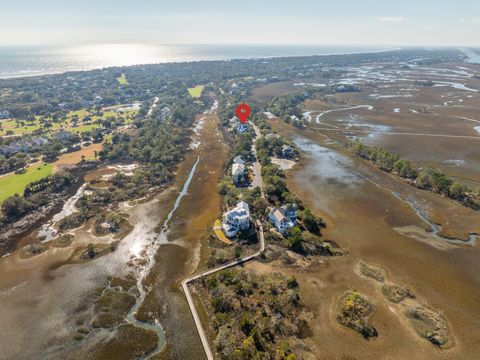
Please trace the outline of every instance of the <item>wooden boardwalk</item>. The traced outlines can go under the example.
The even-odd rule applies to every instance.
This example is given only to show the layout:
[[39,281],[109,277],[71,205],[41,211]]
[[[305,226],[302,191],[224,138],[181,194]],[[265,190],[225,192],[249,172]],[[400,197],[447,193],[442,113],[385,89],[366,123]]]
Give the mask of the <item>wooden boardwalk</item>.
[[[206,356],[208,360],[214,360],[214,356],[209,344],[208,339],[202,324],[189,288],[188,284],[193,281],[225,269],[239,265],[254,259],[261,255],[265,250],[265,243],[262,223],[257,219],[256,223],[259,235],[260,248],[259,251],[251,255],[237,259],[231,262],[203,272],[188,278],[182,281],[182,287],[185,293],[189,307],[199,334]],[[231,243],[232,243],[223,233],[221,230],[221,224],[218,218],[213,228],[218,239],[224,242],[217,233],[217,228],[220,227],[219,231],[223,237]],[[258,128],[253,124],[256,134],[256,138],[262,137]],[[257,158],[256,162],[259,166],[258,173],[260,177],[260,184],[263,185],[261,179],[261,168]],[[256,158],[256,148],[252,147],[254,152]],[[263,198],[264,196],[263,186],[261,188]]]

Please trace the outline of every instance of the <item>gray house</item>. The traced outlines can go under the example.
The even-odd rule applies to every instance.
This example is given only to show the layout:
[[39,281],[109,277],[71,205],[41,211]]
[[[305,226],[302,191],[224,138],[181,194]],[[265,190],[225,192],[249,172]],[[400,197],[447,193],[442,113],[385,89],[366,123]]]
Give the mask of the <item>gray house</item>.
[[280,233],[285,234],[288,230],[296,225],[297,218],[296,211],[296,206],[282,206],[278,208],[273,208],[270,212],[269,216],[269,220],[272,224]]

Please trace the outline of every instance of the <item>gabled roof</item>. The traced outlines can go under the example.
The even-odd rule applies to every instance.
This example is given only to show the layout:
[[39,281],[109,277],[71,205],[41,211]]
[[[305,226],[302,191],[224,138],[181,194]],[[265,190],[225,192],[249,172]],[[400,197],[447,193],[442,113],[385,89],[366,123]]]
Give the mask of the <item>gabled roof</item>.
[[277,208],[276,210],[275,208],[271,214],[278,222],[281,222],[286,219],[288,220],[285,214],[285,213],[284,209],[280,208]]
[[240,208],[246,210],[248,213],[249,211],[249,205],[245,202],[243,201],[239,201],[236,206],[236,208]]
[[296,217],[295,211],[295,207],[288,207],[284,205],[278,208],[273,209],[270,214],[272,216],[277,220],[275,221],[281,222],[285,220],[290,222],[290,217]]
[[242,164],[234,163],[232,166],[232,175],[243,175],[245,170],[245,166]]
[[239,155],[235,157],[233,161],[233,163],[240,164],[244,164],[245,162],[242,157],[243,156]]

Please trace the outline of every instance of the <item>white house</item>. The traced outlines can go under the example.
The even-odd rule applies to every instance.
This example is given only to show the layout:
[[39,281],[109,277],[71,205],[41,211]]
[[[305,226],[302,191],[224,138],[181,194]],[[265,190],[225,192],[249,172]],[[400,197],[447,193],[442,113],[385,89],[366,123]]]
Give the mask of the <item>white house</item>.
[[241,125],[238,125],[236,130],[238,134],[239,133],[244,133],[248,131],[248,127],[244,124],[239,124]]
[[269,215],[269,219],[272,224],[279,232],[283,234],[289,229],[295,226],[297,218],[296,213],[296,206],[280,206],[282,207],[272,209]]
[[236,207],[229,211],[224,214],[223,222],[222,226],[225,232],[228,237],[232,237],[236,235],[239,231],[243,230],[247,230],[250,226],[250,216],[249,207],[247,203],[243,201],[237,203]]
[[234,128],[238,127],[240,123],[239,117],[238,119],[235,115],[234,117],[232,117],[229,121],[231,127]]
[[232,168],[232,180],[235,185],[236,185],[240,184],[243,180],[245,175],[245,164],[233,163]]
[[164,120],[171,115],[171,109],[169,107],[165,106],[160,111],[160,117],[163,121]]
[[242,157],[243,156],[239,155],[237,156],[233,159],[233,163],[239,164],[243,164],[241,165],[245,164],[245,162]]

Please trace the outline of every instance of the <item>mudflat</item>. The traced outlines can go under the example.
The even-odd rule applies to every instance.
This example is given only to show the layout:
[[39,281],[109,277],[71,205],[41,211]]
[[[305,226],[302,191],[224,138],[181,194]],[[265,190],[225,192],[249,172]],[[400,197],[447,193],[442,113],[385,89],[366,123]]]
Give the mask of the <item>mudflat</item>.
[[159,354],[157,358],[174,359],[204,359],[204,355],[198,334],[184,295],[180,287],[180,282],[187,276],[193,273],[199,265],[204,263],[208,255],[207,243],[213,224],[217,218],[221,200],[217,190],[217,185],[227,156],[228,148],[224,143],[222,134],[218,129],[218,116],[214,114],[205,115],[204,129],[201,134],[199,147],[193,154],[198,154],[200,159],[187,194],[175,213],[169,226],[172,230],[168,235],[168,242],[160,247],[156,257],[155,265],[146,280],[147,284],[152,287],[152,291],[148,294],[138,314],[140,318],[147,320],[154,318],[159,319],[166,332],[168,346],[163,353]]
[[[442,202],[448,202],[449,211],[440,223],[456,228],[456,232],[478,232],[479,214],[442,198],[430,199],[439,195],[422,192],[419,196],[412,187],[392,178],[378,185],[379,178],[387,175],[362,160],[356,159],[344,148],[335,143],[319,132],[299,130],[276,121],[271,121],[276,131],[298,143],[305,152],[302,166],[288,173],[288,185],[291,190],[319,215],[326,219],[328,226],[324,232],[324,236],[333,240],[348,251],[348,256],[330,259],[328,266],[305,272],[297,272],[288,268],[281,271],[294,274],[299,280],[302,299],[311,310],[313,319],[310,323],[313,333],[309,343],[319,358],[377,358],[394,359],[411,358],[415,359],[454,358],[474,359],[478,353],[480,337],[475,329],[480,320],[480,265],[478,261],[478,245],[469,245],[446,243],[445,247],[438,247],[428,240],[422,241],[401,233],[395,229],[411,226],[420,229],[429,227],[409,203],[401,198],[409,191],[407,199],[413,203],[417,200],[421,203],[428,202],[432,214],[443,211]],[[415,293],[418,302],[427,304],[440,311],[447,320],[451,339],[447,346],[438,348],[417,334],[404,309],[396,306],[387,299],[378,287],[355,270],[361,260],[383,268],[394,283],[404,284]],[[333,309],[340,296],[350,290],[360,291],[372,299],[378,309],[370,320],[379,333],[378,338],[366,341],[362,337],[348,329],[340,327],[334,318]],[[471,222],[448,221],[450,217],[455,218],[455,213],[465,211],[471,215]]]

